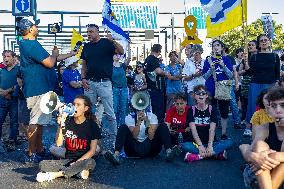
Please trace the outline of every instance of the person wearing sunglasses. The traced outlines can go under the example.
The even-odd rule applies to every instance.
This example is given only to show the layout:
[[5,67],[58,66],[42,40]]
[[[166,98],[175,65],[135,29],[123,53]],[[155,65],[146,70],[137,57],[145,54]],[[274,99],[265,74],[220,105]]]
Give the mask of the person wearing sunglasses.
[[226,150],[231,147],[233,143],[231,139],[221,140],[217,141],[215,138],[217,118],[217,113],[216,109],[211,107],[209,96],[204,85],[196,85],[193,90],[194,94],[193,96],[197,105],[191,106],[188,111],[187,118],[192,134],[193,138],[193,142],[185,142],[181,145],[184,152],[187,152],[184,159],[186,162],[190,162],[206,158],[213,157],[217,159],[223,160],[227,159],[227,154]]
[[252,77],[252,79],[249,88],[248,102],[248,106],[246,118],[247,121],[251,119],[252,116],[256,109],[256,100],[261,91],[270,87],[274,85],[279,81],[280,77],[280,61],[279,57],[276,53],[272,53],[270,49],[271,47],[271,41],[266,34],[262,34],[257,37],[258,53],[250,57],[249,68],[247,71]]
[[255,137],[251,145],[247,144],[243,144],[239,147],[245,161],[249,163],[244,170],[244,180],[246,186],[250,186],[254,183],[257,183],[258,187],[262,189],[272,189],[280,188],[281,184],[283,187],[284,177],[284,112],[284,87],[274,87],[268,91],[266,99],[268,100],[269,104],[268,111],[271,117],[275,119],[275,122],[271,123],[267,123],[260,127],[256,127],[255,133]]

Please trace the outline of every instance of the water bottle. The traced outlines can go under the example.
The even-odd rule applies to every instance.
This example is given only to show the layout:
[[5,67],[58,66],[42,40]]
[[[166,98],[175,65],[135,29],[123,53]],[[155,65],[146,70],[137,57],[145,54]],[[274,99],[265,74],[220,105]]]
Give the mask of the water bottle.
[[178,139],[178,143],[179,147],[181,147],[183,142],[183,136],[181,132],[179,132]]

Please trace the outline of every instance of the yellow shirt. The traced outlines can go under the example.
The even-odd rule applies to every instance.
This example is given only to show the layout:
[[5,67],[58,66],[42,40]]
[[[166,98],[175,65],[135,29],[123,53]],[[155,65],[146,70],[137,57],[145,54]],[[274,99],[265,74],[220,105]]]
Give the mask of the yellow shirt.
[[274,119],[268,115],[266,111],[264,110],[266,109],[261,109],[257,111],[253,114],[253,115],[250,121],[251,124],[255,126],[263,125],[269,123],[273,123],[274,121]]

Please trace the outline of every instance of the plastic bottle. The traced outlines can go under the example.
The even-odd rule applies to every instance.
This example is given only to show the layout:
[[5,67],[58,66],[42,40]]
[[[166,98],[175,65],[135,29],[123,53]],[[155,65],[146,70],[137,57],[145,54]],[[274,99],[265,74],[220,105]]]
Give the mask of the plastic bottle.
[[183,142],[183,136],[181,132],[179,132],[178,139],[178,143],[179,147],[181,147]]

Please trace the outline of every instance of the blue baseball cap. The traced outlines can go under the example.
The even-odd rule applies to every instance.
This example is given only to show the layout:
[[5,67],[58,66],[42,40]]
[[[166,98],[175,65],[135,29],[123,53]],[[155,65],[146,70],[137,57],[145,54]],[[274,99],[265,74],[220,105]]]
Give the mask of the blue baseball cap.
[[37,25],[41,22],[40,21],[39,19],[35,21],[31,20],[27,18],[22,18],[24,19],[21,19],[17,27],[18,30],[21,35],[24,35],[26,31],[32,27],[33,25]]

